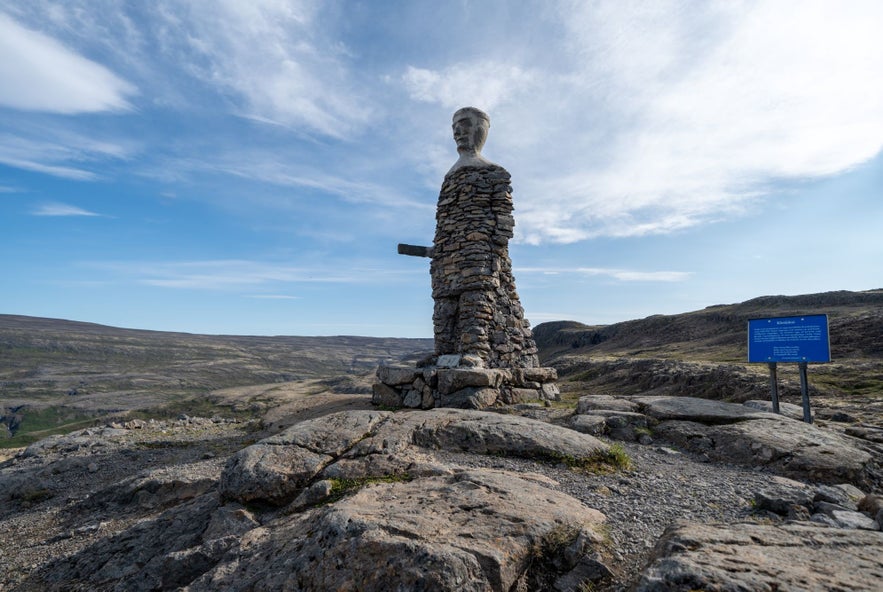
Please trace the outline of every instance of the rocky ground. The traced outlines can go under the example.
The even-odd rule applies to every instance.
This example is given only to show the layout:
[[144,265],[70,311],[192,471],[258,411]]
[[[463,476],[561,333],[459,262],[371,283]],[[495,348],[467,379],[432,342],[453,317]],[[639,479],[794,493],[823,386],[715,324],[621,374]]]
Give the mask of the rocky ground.
[[673,397],[583,397],[577,412],[529,405],[509,414],[453,410],[396,413],[371,410],[367,396],[322,395],[292,405],[292,417],[245,423],[199,418],[118,424],[46,439],[0,462],[0,590],[390,589],[390,581],[404,582],[407,589],[506,590],[832,590],[876,590],[883,579],[883,507],[877,426],[864,423],[864,437],[775,416],[755,407]]

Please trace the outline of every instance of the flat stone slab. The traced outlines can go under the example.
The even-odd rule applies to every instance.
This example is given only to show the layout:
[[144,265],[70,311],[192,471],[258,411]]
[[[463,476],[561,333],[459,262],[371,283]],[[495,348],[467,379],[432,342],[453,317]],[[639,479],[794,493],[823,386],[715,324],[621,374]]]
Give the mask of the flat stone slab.
[[687,524],[668,528],[654,549],[648,565],[635,588],[636,592],[708,590],[734,591],[827,592],[832,590],[877,591],[883,581],[883,532],[831,528],[804,522],[796,522],[779,526],[748,523],[728,525]]
[[691,397],[678,397],[656,396],[644,397],[638,396],[629,399],[639,405],[640,411],[659,420],[685,420],[708,424],[725,424],[752,419],[757,419],[765,417],[780,417],[775,414],[754,410],[739,404],[725,402]]
[[[782,415],[802,422],[804,417],[802,407],[797,405],[780,401],[779,406],[781,416]],[[744,402],[743,405],[752,409],[770,413],[774,413],[772,402],[764,400],[750,400]]]
[[585,414],[597,410],[604,410],[634,412],[638,410],[638,404],[630,400],[621,398],[614,397],[610,395],[586,395],[579,398],[577,409],[577,414]]
[[703,453],[716,460],[752,466],[762,466],[784,476],[823,483],[851,483],[863,489],[868,487],[868,471],[872,455],[854,446],[847,438],[812,425],[787,419],[773,414],[764,414],[760,418],[724,425],[707,426],[693,421],[665,421],[654,427],[654,436],[676,444],[694,452]]

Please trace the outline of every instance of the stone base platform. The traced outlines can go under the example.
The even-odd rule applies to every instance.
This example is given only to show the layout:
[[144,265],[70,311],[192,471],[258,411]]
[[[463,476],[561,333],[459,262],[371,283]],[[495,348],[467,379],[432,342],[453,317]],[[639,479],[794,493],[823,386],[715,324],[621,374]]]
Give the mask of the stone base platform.
[[406,366],[402,365],[380,365],[376,372],[377,381],[373,385],[372,404],[380,406],[394,408],[414,408],[429,409],[437,407],[482,409],[490,407],[508,405],[540,400],[549,401],[561,399],[556,383],[557,371],[550,367],[522,368],[484,368],[473,365],[478,360],[469,360],[470,356],[451,355],[434,357],[431,365]]

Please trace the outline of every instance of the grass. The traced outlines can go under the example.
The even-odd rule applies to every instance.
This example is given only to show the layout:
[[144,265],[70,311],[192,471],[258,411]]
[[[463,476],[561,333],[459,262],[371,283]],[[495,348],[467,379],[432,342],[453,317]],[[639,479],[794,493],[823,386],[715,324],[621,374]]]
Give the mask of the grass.
[[324,503],[332,503],[371,484],[380,483],[396,483],[409,482],[413,480],[413,476],[406,473],[364,477],[358,478],[332,478],[328,479],[332,485],[330,494]]
[[579,457],[552,451],[548,451],[535,455],[536,460],[564,464],[573,471],[596,474],[606,474],[620,470],[629,470],[632,466],[631,460],[623,447],[617,442],[604,449],[598,449],[587,456]]
[[27,446],[47,436],[67,433],[94,425],[97,420],[94,416],[61,406],[54,406],[41,409],[29,409],[22,411],[23,418],[16,433],[13,437],[0,440],[0,448],[15,448]]

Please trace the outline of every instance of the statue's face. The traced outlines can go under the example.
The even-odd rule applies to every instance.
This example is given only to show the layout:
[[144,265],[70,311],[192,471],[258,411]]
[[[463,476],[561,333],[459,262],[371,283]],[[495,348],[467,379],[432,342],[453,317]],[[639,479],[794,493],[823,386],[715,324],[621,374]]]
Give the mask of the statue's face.
[[487,127],[482,119],[470,114],[464,114],[453,123],[453,135],[457,146],[458,152],[469,151],[477,152],[481,150],[487,135]]

